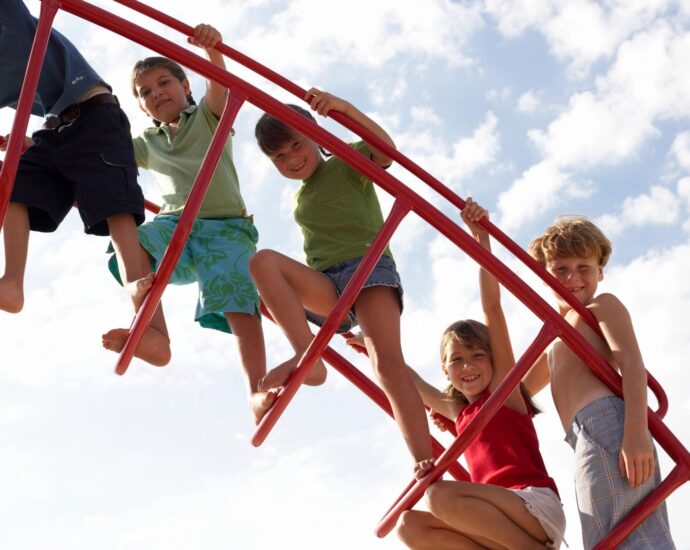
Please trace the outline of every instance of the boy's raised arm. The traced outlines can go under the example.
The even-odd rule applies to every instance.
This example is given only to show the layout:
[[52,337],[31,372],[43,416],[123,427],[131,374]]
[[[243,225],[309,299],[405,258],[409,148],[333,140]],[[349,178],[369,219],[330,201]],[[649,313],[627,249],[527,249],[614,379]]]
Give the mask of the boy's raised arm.
[[[204,49],[207,57],[209,61],[220,68],[225,69],[224,56],[214,47],[223,40],[219,31],[210,25],[206,24],[200,24],[195,27],[193,36],[188,38],[188,42],[193,45]],[[207,79],[206,84],[207,85],[204,100],[208,108],[216,117],[220,117],[225,105],[228,89],[212,80]]]
[[[350,103],[330,93],[321,91],[316,88],[310,88],[304,99],[310,103],[312,109],[323,116],[327,116],[329,111],[334,110],[341,112],[360,124],[373,133],[383,141],[395,149],[396,146],[392,139],[382,127]],[[367,142],[366,142],[371,151],[371,158],[374,162],[383,167],[389,167],[393,160],[387,155]]]
[[611,352],[614,363],[620,368],[622,379],[623,398],[625,406],[625,414],[623,438],[619,463],[621,474],[627,478],[631,486],[636,487],[645,482],[654,472],[654,459],[653,448],[647,432],[647,392],[646,373],[641,354],[630,316],[627,310],[620,300],[611,294],[602,294],[597,297],[589,307],[597,319]]

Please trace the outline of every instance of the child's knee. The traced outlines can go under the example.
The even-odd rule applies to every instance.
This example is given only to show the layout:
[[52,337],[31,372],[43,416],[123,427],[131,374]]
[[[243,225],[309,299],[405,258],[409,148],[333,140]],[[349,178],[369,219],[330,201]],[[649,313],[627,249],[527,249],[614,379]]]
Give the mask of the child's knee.
[[403,358],[393,354],[375,354],[372,357],[372,366],[378,378],[384,386],[399,384],[402,372],[406,367]]
[[457,508],[459,504],[458,499],[458,495],[449,490],[451,487],[450,483],[456,484],[461,482],[455,482],[439,481],[429,486],[425,492],[425,501],[429,509],[436,517],[441,518],[446,517],[449,511]]
[[255,278],[260,277],[275,268],[277,255],[273,250],[260,250],[251,256],[249,260],[249,270],[252,277]]
[[396,532],[399,538],[408,546],[415,543],[422,534],[423,529],[420,521],[419,520],[419,513],[408,509],[401,514],[398,520],[396,528]]

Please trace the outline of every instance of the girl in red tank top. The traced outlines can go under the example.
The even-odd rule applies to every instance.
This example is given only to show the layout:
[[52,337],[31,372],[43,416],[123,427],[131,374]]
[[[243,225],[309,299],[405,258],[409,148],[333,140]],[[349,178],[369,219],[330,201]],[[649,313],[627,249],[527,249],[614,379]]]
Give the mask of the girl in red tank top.
[[[533,549],[558,548],[563,540],[565,519],[554,481],[548,475],[541,456],[532,417],[538,411],[517,387],[491,420],[464,452],[472,482],[438,481],[427,490],[426,499],[429,512],[413,510],[405,512],[399,521],[398,534],[405,544],[413,549],[506,548]],[[501,383],[515,363],[506,322],[500,303],[499,284],[489,273],[480,269],[480,290],[486,325],[472,320],[455,322],[444,332],[441,343],[442,367],[450,383],[445,393],[432,386],[415,374],[415,381],[424,401],[434,412],[455,421],[458,434],[479,411],[482,405]],[[461,215],[474,237],[481,245],[490,250],[489,234],[477,221],[487,216],[487,211],[469,198]]]

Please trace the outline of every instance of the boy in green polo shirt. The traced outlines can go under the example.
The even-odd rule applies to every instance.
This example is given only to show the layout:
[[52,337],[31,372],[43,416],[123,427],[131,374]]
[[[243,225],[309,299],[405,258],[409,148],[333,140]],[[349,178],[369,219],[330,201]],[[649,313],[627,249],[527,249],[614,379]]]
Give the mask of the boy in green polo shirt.
[[[250,406],[257,424],[273,400],[276,392],[260,391],[258,385],[266,371],[264,339],[259,314],[259,298],[248,271],[248,260],[256,250],[258,232],[246,211],[232,157],[232,143],[228,138],[187,242],[170,281],[174,284],[199,283],[199,297],[195,318],[202,327],[233,333],[237,338],[239,354],[249,391]],[[198,105],[194,104],[188,79],[180,65],[166,58],[152,57],[135,63],[132,75],[132,90],[141,107],[153,120],[155,125],[133,140],[137,165],[152,171],[163,202],[159,215],[138,229],[143,264],[158,266],[176,227],[225,105],[228,90],[214,81],[207,81],[207,92]],[[188,42],[205,49],[208,59],[217,66],[225,68],[223,56],[215,47],[221,40],[221,34],[210,25],[200,24]],[[128,329],[113,329],[103,336],[103,347],[119,352],[127,337]],[[137,282],[137,291],[143,295],[151,288],[153,274]],[[111,258],[110,269],[117,278],[117,265]]]

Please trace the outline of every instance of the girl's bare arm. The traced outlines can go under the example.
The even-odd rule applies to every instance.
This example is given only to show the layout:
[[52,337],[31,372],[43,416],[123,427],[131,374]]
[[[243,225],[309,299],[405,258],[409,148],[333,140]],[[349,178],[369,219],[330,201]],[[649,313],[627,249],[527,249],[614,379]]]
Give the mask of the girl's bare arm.
[[[486,270],[482,267],[480,271],[480,290],[481,300],[490,339],[493,370],[493,377],[489,387],[492,392],[500,385],[505,377],[515,364],[515,360],[510,340],[507,324],[501,304],[500,297],[500,288],[497,280]],[[478,243],[488,250],[491,250],[489,234],[478,222],[484,218],[488,218],[488,212],[469,196],[461,213],[461,217]],[[522,412],[526,412],[526,407],[517,385],[505,403],[511,407]]]

